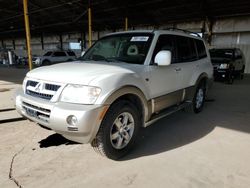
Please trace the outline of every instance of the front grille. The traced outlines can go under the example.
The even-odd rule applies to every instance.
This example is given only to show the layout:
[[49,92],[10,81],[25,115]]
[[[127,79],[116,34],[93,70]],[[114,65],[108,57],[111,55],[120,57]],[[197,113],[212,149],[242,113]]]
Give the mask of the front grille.
[[53,91],[57,91],[60,87],[60,85],[49,84],[45,84],[45,89]]
[[42,81],[38,81],[28,80],[26,86],[26,94],[34,97],[43,99],[47,100],[51,100],[61,86],[62,85],[47,83]]
[[33,105],[25,102],[23,102],[23,106],[24,105],[28,107],[30,107],[43,112],[47,114],[49,113],[50,115],[51,110],[44,108]]
[[22,106],[28,116],[35,118],[46,123],[49,123],[49,121],[51,110],[45,108],[39,107],[35,105],[25,102],[22,102]]
[[36,81],[29,80],[28,79],[27,84],[26,86],[30,86],[35,87],[36,86],[38,82]]
[[44,99],[49,100],[53,97],[53,95],[45,94],[32,91],[31,90],[27,90],[26,94],[27,92],[27,94],[32,96],[35,97],[36,97]]

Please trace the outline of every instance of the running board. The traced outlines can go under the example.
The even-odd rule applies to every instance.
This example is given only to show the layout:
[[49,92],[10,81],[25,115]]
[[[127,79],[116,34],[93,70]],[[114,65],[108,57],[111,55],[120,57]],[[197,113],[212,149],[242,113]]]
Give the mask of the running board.
[[187,101],[177,106],[175,106],[168,108],[164,110],[159,113],[152,116],[151,120],[145,123],[145,127],[146,127],[165,117],[169,115],[187,107],[193,103],[191,101]]

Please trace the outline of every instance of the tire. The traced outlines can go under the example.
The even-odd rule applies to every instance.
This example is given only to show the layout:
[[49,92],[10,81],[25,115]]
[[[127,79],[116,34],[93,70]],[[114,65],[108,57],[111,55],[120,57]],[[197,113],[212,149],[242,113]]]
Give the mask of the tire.
[[243,66],[242,70],[240,72],[240,79],[243,80],[244,76],[245,67]]
[[133,104],[125,100],[121,100],[114,103],[110,108],[106,114],[101,124],[98,132],[96,137],[91,144],[95,151],[106,157],[111,159],[116,160],[122,157],[129,152],[129,151],[134,145],[136,141],[137,135],[141,126],[140,118],[140,114],[137,109]]
[[48,60],[44,60],[42,63],[42,66],[46,66],[51,64],[52,63]]
[[206,91],[206,86],[204,81],[203,81],[199,83],[196,89],[192,102],[193,103],[185,108],[184,109],[185,113],[186,112],[198,113],[202,111],[205,101]]
[[232,71],[231,71],[228,76],[227,81],[228,84],[232,85],[234,81],[234,76]]

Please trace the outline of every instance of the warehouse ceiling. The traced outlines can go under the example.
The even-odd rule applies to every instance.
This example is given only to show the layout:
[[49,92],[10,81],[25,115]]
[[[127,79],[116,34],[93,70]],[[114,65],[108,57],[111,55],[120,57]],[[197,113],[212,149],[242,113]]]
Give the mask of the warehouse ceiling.
[[[117,28],[124,28],[124,20],[127,15],[129,22],[129,26],[148,25],[159,26],[159,25],[183,21],[188,21],[203,20],[207,18],[211,19],[249,15],[250,13],[250,0],[244,0],[180,0],[176,1],[168,0],[91,0],[93,23],[93,30],[98,31],[109,29],[113,30]],[[87,16],[88,0],[28,0],[29,16],[30,20],[31,34],[34,35],[44,33],[61,33],[77,31],[87,31],[88,18]],[[22,0],[0,0],[0,38],[17,36],[24,34],[24,28],[23,7]]]

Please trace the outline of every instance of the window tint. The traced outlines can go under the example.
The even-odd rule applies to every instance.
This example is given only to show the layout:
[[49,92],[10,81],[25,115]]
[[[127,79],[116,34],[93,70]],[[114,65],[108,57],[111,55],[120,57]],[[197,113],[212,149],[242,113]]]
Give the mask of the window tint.
[[66,56],[65,52],[54,52],[53,56],[57,56],[55,57],[62,56]]
[[199,59],[201,59],[207,57],[206,49],[204,45],[204,42],[201,40],[195,40],[196,45]]
[[68,51],[70,52],[67,52],[69,56],[76,56],[74,52],[72,51]]
[[50,51],[48,52],[47,52],[43,55],[46,56],[51,56],[52,52]]
[[171,63],[175,63],[177,62],[177,58],[175,42],[175,36],[173,35],[162,35],[160,36],[159,36],[154,52],[152,58],[152,62],[154,62],[155,57],[157,53],[163,50],[167,50],[171,51],[172,57]]
[[180,36],[176,36],[176,41],[178,52],[178,62],[187,62],[197,60],[196,47],[195,49],[194,39],[186,37]]

